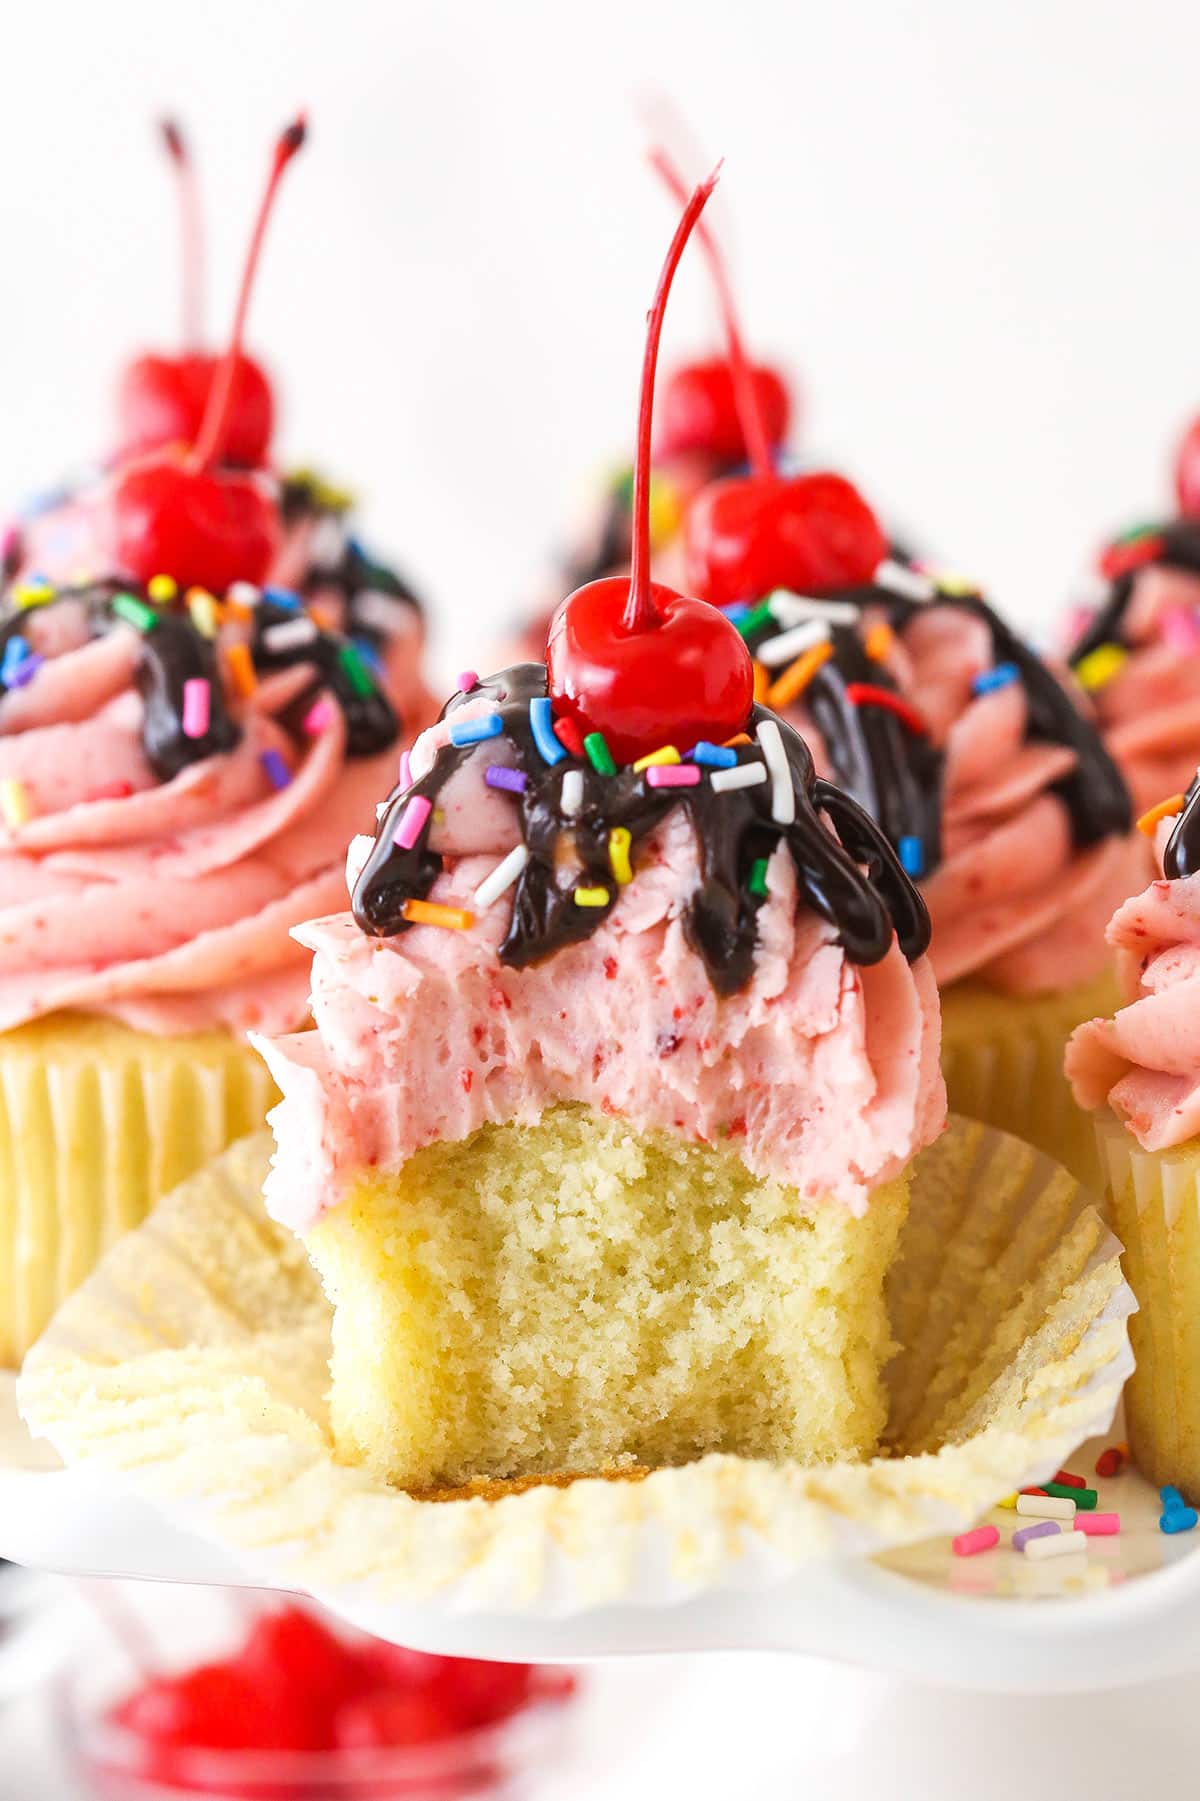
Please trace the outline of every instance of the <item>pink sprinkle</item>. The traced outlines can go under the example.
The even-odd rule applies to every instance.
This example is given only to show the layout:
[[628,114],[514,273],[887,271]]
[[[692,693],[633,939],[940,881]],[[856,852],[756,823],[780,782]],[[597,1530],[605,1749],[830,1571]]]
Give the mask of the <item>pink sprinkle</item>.
[[410,752],[406,749],[401,753],[399,772],[399,784],[402,789],[407,789],[412,783],[411,769],[411,759]]
[[971,1556],[995,1546],[999,1541],[999,1529],[992,1525],[983,1525],[973,1530],[955,1537],[952,1541],[952,1548],[955,1554],[962,1557]]
[[1103,1536],[1118,1535],[1120,1531],[1120,1515],[1115,1512],[1077,1512],[1073,1525],[1075,1530],[1083,1533],[1087,1536]]
[[1086,633],[1096,617],[1096,608],[1086,605],[1078,604],[1067,609],[1062,630],[1062,642],[1070,650]]
[[473,690],[478,684],[478,673],[472,669],[467,669],[459,672],[457,678],[458,689],[463,693],[467,693]]
[[652,787],[680,787],[696,785],[701,781],[701,768],[694,764],[675,764],[673,765],[651,765],[645,772],[647,784]]
[[1163,615],[1160,626],[1161,639],[1164,645],[1184,655],[1193,654],[1200,645],[1200,626],[1192,610],[1182,606],[1175,606],[1168,609]]
[[183,686],[182,729],[184,736],[190,739],[201,739],[209,729],[211,692],[208,680],[200,677],[186,679]]
[[415,795],[408,802],[401,820],[394,842],[402,849],[412,849],[416,844],[422,830],[432,810],[431,802],[423,796]]
[[333,703],[328,695],[324,695],[317,699],[304,718],[303,725],[306,735],[317,736],[332,724],[334,713]]

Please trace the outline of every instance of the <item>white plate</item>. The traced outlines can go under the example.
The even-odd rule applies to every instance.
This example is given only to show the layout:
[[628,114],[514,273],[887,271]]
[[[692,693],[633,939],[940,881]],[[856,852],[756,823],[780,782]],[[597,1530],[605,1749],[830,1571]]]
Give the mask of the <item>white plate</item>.
[[[1123,1532],[1116,1538],[1090,1540],[1087,1554],[1033,1565],[1007,1547],[1012,1531],[1027,1521],[1004,1509],[990,1516],[1001,1529],[1002,1545],[970,1559],[957,1558],[944,1539],[876,1560],[813,1566],[785,1584],[756,1591],[714,1593],[669,1608],[603,1608],[565,1620],[458,1617],[414,1607],[406,1618],[405,1642],[430,1650],[518,1658],[575,1660],[620,1653],[764,1649],[820,1655],[882,1673],[995,1692],[1085,1691],[1160,1678],[1200,1668],[1200,1531],[1168,1537],[1158,1530],[1158,1495],[1134,1471],[1106,1481],[1097,1478],[1100,1510],[1120,1512]],[[0,1556],[59,1572],[190,1583],[247,1584],[245,1572],[209,1544],[174,1529],[151,1506],[130,1501],[62,1468],[47,1449],[34,1443],[15,1413],[12,1377],[0,1378]],[[1091,1479],[1099,1443],[1080,1450],[1071,1467]],[[355,1615],[355,1623],[372,1630],[370,1609]]]

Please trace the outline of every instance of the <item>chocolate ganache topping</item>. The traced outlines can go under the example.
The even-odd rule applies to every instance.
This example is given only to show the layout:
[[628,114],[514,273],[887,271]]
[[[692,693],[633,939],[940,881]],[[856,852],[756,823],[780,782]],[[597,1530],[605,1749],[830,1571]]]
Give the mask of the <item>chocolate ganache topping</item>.
[[1167,880],[1184,879],[1200,872],[1200,771],[1187,788],[1182,809],[1176,819],[1164,851],[1163,868]]
[[[686,763],[643,761],[618,768],[602,745],[565,745],[553,729],[544,665],[522,663],[451,698],[441,716],[448,721],[470,701],[492,703],[456,728],[426,774],[392,795],[378,825],[373,848],[354,888],[353,911],[363,931],[382,938],[413,924],[408,905],[427,896],[443,865],[428,843],[435,806],[448,780],[470,759],[494,760],[495,740],[503,738],[510,761],[485,770],[485,780],[511,791],[525,848],[500,961],[521,968],[589,935],[611,911],[640,845],[674,806],[691,813],[701,873],[684,918],[685,931],[719,993],[734,994],[750,980],[768,857],[782,841],[789,849],[802,892],[817,913],[836,927],[848,958],[863,965],[880,961],[896,936],[910,961],[929,946],[929,915],[883,834],[854,800],[817,776],[802,737],[765,708],[755,706],[742,741],[731,746],[697,745]],[[410,830],[414,801],[424,817],[418,832]],[[574,879],[562,873],[571,861],[578,867]]]
[[1109,645],[1130,648],[1124,626],[1139,574],[1150,565],[1200,577],[1200,520],[1181,518],[1161,524],[1136,527],[1115,539],[1106,549],[1101,559],[1101,571],[1111,579],[1108,592],[1069,652],[1069,662],[1077,669],[1091,654]]

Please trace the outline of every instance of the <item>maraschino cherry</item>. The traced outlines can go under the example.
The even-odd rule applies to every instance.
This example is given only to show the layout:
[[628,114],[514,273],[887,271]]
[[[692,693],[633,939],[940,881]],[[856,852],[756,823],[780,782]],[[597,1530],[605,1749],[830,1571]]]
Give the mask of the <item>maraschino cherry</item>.
[[136,461],[115,477],[105,506],[105,544],[118,571],[143,583],[159,572],[169,574],[182,586],[199,586],[220,594],[236,580],[262,582],[277,550],[280,530],[278,510],[267,484],[254,475],[225,467],[226,437],[232,419],[247,310],[266,226],[283,172],[305,140],[306,126],[303,116],[288,126],[277,141],[270,173],[254,227],[239,293],[229,347],[213,376],[201,425],[191,448],[173,446]]
[[[873,512],[852,484],[836,474],[821,473],[784,477],[775,472],[770,417],[761,404],[761,388],[746,358],[728,277],[716,239],[702,230],[701,239],[725,326],[730,391],[741,420],[741,439],[748,449],[751,474],[717,481],[701,491],[688,510],[684,527],[685,564],[689,585],[715,607],[758,598],[778,587],[816,595],[867,583],[887,551],[886,539]],[[664,151],[652,152],[653,165],[677,197],[687,189]]]
[[[119,437],[118,460],[125,460],[172,443],[192,443],[200,429],[220,358],[202,350],[203,238],[195,166],[180,126],[168,118],[159,128],[176,176],[181,221],[183,317],[182,347],[178,354],[145,353],[132,360],[121,373],[116,400]],[[259,364],[244,353],[239,355],[231,413],[224,441],[224,460],[239,466],[257,467],[266,460],[274,428],[274,401],[270,382]]]
[[[748,457],[748,449],[739,415],[729,362],[720,355],[688,362],[673,371],[665,386],[660,406],[661,425],[655,439],[659,458],[691,454],[707,455],[723,463],[736,463]],[[786,440],[791,418],[791,398],[784,378],[772,365],[751,363],[749,373],[755,389],[756,407],[773,450],[778,450]]]
[[1190,425],[1179,447],[1175,469],[1175,485],[1180,512],[1186,518],[1200,518],[1200,417],[1196,417]]
[[549,692],[557,715],[570,717],[582,733],[602,732],[614,757],[625,764],[668,744],[683,754],[703,738],[721,742],[744,727],[754,698],[750,656],[737,630],[716,609],[650,579],[649,500],[654,379],[667,298],[682,252],[715,186],[718,169],[689,198],[666,257],[648,320],[640,393],[632,516],[633,534],[631,576],[600,579],[576,590],[561,603],[550,625],[546,655]]

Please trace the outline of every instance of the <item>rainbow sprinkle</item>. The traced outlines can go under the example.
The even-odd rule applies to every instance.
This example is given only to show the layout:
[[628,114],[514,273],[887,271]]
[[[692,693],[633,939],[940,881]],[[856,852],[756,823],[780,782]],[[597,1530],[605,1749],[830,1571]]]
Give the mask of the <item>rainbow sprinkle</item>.
[[432,811],[431,803],[425,796],[415,795],[409,799],[400,821],[395,837],[395,842],[401,849],[408,850],[415,847]]
[[693,748],[689,755],[696,764],[707,767],[724,769],[734,767],[737,762],[737,751],[729,747],[701,740]]
[[500,735],[503,730],[503,722],[498,712],[483,714],[450,727],[450,742],[457,747],[469,746]]
[[897,854],[902,867],[907,875],[914,880],[919,878],[924,874],[925,858],[923,844],[918,837],[905,835],[900,838],[897,845]]
[[1077,681],[1087,692],[1095,692],[1113,679],[1127,660],[1129,654],[1120,644],[1106,643],[1097,647],[1080,660],[1074,671]]
[[527,785],[527,778],[524,773],[505,764],[494,763],[487,766],[485,773],[485,783],[491,787],[517,793],[523,792]]
[[535,697],[529,704],[530,727],[536,748],[546,763],[552,766],[564,758],[568,753],[554,733],[551,700],[547,697]]
[[463,669],[457,676],[457,686],[459,691],[465,694],[471,692],[478,684],[479,679],[477,672],[473,669]]
[[217,636],[218,622],[217,604],[213,595],[203,588],[193,588],[188,591],[186,599],[190,618],[197,631],[205,638],[212,639]]
[[467,930],[474,924],[474,915],[468,910],[410,898],[403,903],[402,916],[409,924],[424,924],[457,930]]
[[1182,811],[1186,797],[1182,792],[1168,797],[1144,813],[1137,821],[1137,830],[1149,837],[1153,836],[1157,826],[1162,819],[1176,816]]
[[27,610],[48,603],[55,598],[56,590],[53,584],[43,577],[35,575],[22,582],[15,584],[11,592],[11,597],[18,610]]
[[827,641],[816,643],[793,662],[767,691],[766,701],[769,706],[778,710],[794,702],[807,687],[819,669],[832,658],[834,653],[832,644]]
[[258,686],[257,676],[249,648],[244,642],[229,644],[224,653],[226,665],[235,692],[244,698],[254,694]]
[[171,576],[164,574],[155,574],[147,584],[147,593],[151,601],[159,605],[168,604],[174,600],[178,593],[178,585]]
[[193,740],[203,738],[210,727],[211,691],[209,681],[201,677],[193,677],[183,683],[181,723],[184,736]]
[[686,787],[699,784],[701,777],[701,770],[693,764],[679,763],[675,765],[653,764],[646,769],[646,781],[651,788],[665,788]]
[[8,827],[15,829],[25,824],[33,817],[34,809],[27,787],[19,779],[10,777],[0,781],[0,810]]
[[681,760],[679,753],[674,746],[664,745],[633,763],[632,768],[634,773],[641,773],[649,768],[679,764]]
[[289,786],[292,779],[291,772],[279,751],[271,748],[260,753],[260,762],[272,785],[277,790],[282,790]]
[[981,696],[1004,688],[1020,680],[1017,666],[1009,662],[1003,662],[976,675],[971,684],[971,690],[974,695]]
[[573,895],[574,902],[577,906],[587,908],[600,908],[608,905],[611,897],[609,889],[602,886],[580,886],[575,888]]
[[632,838],[629,829],[625,827],[615,827],[610,830],[608,844],[610,865],[614,879],[620,887],[632,882],[633,874],[630,857]]
[[529,852],[525,844],[518,844],[490,873],[473,893],[473,903],[480,911],[484,911],[516,882],[528,862]]
[[605,739],[599,731],[593,731],[583,738],[583,748],[593,767],[599,774],[610,777],[616,775],[616,765]]
[[148,632],[158,624],[159,616],[155,609],[128,592],[120,592],[111,601],[111,609],[113,613],[142,632]]
[[[303,729],[308,736],[318,736],[332,724],[335,716],[335,709],[328,695],[322,695],[314,703],[305,716],[303,722]],[[404,782],[402,769],[401,780],[403,785],[408,785]]]
[[766,858],[758,858],[753,862],[747,882],[749,892],[761,898],[767,898],[767,875],[768,863]]
[[375,693],[375,682],[360,653],[353,643],[345,642],[340,647],[338,654],[339,664],[354,695],[364,698]]

